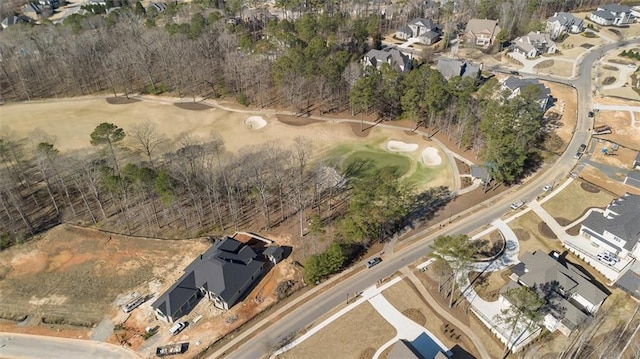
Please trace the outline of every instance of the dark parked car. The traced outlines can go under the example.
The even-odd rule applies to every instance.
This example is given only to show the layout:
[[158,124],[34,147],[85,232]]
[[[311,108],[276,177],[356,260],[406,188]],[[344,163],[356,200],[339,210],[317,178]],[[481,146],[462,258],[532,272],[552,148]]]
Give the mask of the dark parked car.
[[589,111],[588,113],[588,117],[594,117],[594,112],[593,111]]

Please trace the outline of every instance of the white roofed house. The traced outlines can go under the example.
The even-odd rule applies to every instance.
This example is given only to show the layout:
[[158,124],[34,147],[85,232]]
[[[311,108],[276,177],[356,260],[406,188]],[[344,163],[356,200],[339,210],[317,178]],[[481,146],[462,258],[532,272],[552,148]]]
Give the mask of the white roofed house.
[[635,16],[632,15],[632,11],[629,6],[614,4],[607,4],[605,5],[600,5],[596,10],[589,14],[589,19],[597,24],[605,26],[619,26],[632,23],[635,21]]
[[546,28],[546,32],[548,32],[552,40],[554,40],[562,36],[570,33],[574,34],[581,33],[584,29],[584,21],[576,17],[569,13],[562,12],[558,12],[548,19],[547,18]]
[[528,34],[518,38],[513,41],[512,46],[513,51],[521,54],[528,58],[536,57],[542,54],[551,53],[555,53],[557,49],[556,43],[552,40],[550,35],[546,33],[535,32],[531,32]]
[[379,70],[385,62],[388,64],[394,69],[401,72],[408,72],[412,66],[412,56],[406,54],[395,48],[387,48],[380,50],[372,49],[364,55],[364,67],[372,66]]

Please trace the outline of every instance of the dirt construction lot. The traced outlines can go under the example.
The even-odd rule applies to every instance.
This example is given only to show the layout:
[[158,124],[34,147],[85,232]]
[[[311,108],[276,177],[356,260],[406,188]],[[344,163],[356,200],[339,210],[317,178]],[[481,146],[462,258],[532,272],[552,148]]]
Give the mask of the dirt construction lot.
[[20,319],[26,315],[28,325],[19,328],[9,321],[3,323],[0,329],[5,330],[9,324],[13,331],[23,329],[29,333],[29,327],[45,320],[51,324],[69,324],[89,328],[98,323],[106,313],[117,313],[120,309],[115,305],[119,295],[125,295],[135,290],[140,292],[149,290],[146,283],[154,278],[164,278],[167,274],[180,272],[193,257],[209,246],[204,240],[174,241],[134,238],[108,234],[94,230],[67,225],[61,225],[45,233],[42,239],[13,247],[0,253],[0,314],[3,318]]

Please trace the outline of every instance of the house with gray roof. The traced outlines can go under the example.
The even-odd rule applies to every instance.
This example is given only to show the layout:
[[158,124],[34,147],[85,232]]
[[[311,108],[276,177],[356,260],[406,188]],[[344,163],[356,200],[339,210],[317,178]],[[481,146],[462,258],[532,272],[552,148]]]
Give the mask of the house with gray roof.
[[26,16],[22,15],[11,15],[7,17],[0,21],[0,26],[3,30],[11,26],[18,24],[28,24],[32,22],[32,19]]
[[640,189],[640,171],[638,171],[632,170],[634,171],[629,171],[626,176],[624,182],[624,184],[635,187]]
[[478,179],[483,184],[488,184],[491,180],[491,176],[488,167],[484,166],[478,166],[475,165],[471,166],[471,175],[472,179]]
[[538,89],[536,92],[535,97],[536,102],[540,105],[541,111],[545,111],[549,103],[551,96],[551,90],[535,79],[523,79],[515,76],[511,76],[502,81],[500,89],[502,96],[506,99],[511,99],[522,94],[524,89],[534,87]]
[[578,18],[570,13],[562,12],[556,12],[553,16],[547,19],[546,26],[546,31],[550,36],[552,40],[554,40],[561,36],[566,35],[570,33],[574,34],[581,33],[584,29],[584,23],[583,19]]
[[589,14],[589,19],[597,24],[605,26],[619,26],[632,23],[636,20],[632,14],[632,10],[629,6],[614,4],[599,5],[596,10]]
[[412,66],[412,54],[407,55],[396,48],[385,48],[381,50],[372,49],[364,55],[364,67],[372,66],[379,70],[383,64],[387,63],[394,69],[401,72],[408,72]]
[[407,26],[411,31],[411,37],[419,39],[419,42],[424,44],[429,45],[433,44],[439,41],[442,33],[441,28],[436,24],[432,20],[423,18],[415,18],[409,22]]
[[408,26],[404,26],[400,28],[395,32],[395,37],[402,40],[407,40],[413,36],[413,32],[411,28]]
[[471,19],[467,24],[465,31],[465,37],[467,42],[473,45],[483,47],[489,47],[494,42],[496,37],[501,30],[500,26],[498,26],[498,20],[482,19]]
[[512,46],[513,51],[521,54],[527,58],[530,58],[549,53],[555,53],[557,49],[556,43],[552,40],[550,34],[538,32],[531,32],[524,36],[519,37],[513,41]]
[[512,278],[519,284],[531,288],[547,301],[549,310],[544,319],[544,324],[547,329],[552,332],[557,330],[564,334],[568,335],[590,316],[597,312],[609,293],[602,290],[589,274],[584,272],[579,268],[555,252],[548,255],[540,251],[528,252],[521,257],[521,262],[512,269],[513,273]]
[[436,68],[443,76],[447,81],[453,77],[457,76],[466,77],[470,77],[476,79],[480,76],[482,66],[473,64],[469,62],[454,59],[444,58],[440,58],[437,63]]
[[218,241],[186,267],[183,275],[165,292],[152,304],[158,318],[168,322],[172,322],[185,315],[195,306],[202,297],[207,297],[215,307],[225,310],[229,309],[239,302],[243,296],[261,277],[264,271],[265,263],[259,255],[250,247],[230,237],[226,237]]
[[621,259],[624,259],[630,256],[635,259],[640,259],[640,246],[637,245],[640,240],[640,195],[625,193],[622,197],[614,200],[608,205],[604,213],[591,212],[581,224],[580,233],[585,237],[589,239],[597,246],[612,253]]

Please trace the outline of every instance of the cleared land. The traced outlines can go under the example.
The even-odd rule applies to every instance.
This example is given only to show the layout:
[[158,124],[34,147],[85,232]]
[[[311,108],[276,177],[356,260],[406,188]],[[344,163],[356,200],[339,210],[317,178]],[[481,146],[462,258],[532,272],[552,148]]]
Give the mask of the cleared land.
[[570,62],[561,60],[549,60],[545,60],[538,64],[534,66],[534,70],[538,73],[545,73],[559,76],[568,77],[572,76],[574,63]]
[[597,169],[590,166],[586,166],[580,173],[580,177],[604,189],[613,193],[618,197],[623,195],[626,192],[628,192],[636,194],[640,194],[640,189],[632,186],[623,184],[620,180],[614,180],[610,178]]
[[602,135],[601,137],[619,144],[620,145],[636,150],[640,150],[640,143],[638,140],[640,137],[640,117],[636,116],[636,127],[632,126],[631,113],[627,111],[607,111],[601,110],[596,113],[595,122],[595,126],[604,125],[609,125],[612,130],[612,134]]
[[283,355],[279,358],[305,358],[310,359],[323,358],[352,358],[357,359],[365,357],[371,357],[380,346],[395,336],[396,332],[393,326],[380,316],[370,303],[365,302],[350,311]]
[[[3,304],[0,312],[5,319],[26,314],[30,324],[36,324],[44,320],[53,324],[68,324],[91,327],[98,323],[106,313],[120,311],[116,304],[119,296],[134,291],[151,292],[146,283],[154,278],[172,277],[179,272],[199,253],[209,246],[204,240],[174,241],[126,237],[62,224],[44,234],[42,239],[13,247],[0,253],[0,300]],[[12,330],[30,332],[28,327],[18,327],[11,325]]]
[[551,82],[543,82],[550,90],[555,100],[554,105],[549,111],[557,113],[561,115],[559,122],[560,126],[554,131],[563,141],[567,145],[570,141],[573,135],[575,129],[577,118],[577,93],[575,89],[569,86]]
[[[606,207],[615,197],[611,194],[605,191],[601,191],[596,188],[597,192],[590,192],[585,190],[581,185],[582,181],[575,180],[560,192],[556,193],[554,197],[543,204],[542,206],[549,214],[555,218],[562,218],[573,221],[580,217],[588,208],[595,207]],[[517,220],[511,223],[520,221]]]

